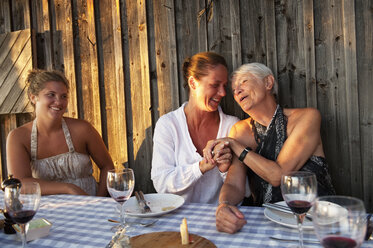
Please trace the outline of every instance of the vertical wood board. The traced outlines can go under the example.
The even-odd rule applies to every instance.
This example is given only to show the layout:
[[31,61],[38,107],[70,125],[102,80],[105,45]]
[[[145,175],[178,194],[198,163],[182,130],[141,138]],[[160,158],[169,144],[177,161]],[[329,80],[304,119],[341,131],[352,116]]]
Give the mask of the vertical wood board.
[[136,189],[151,191],[153,186],[150,177],[152,146],[152,128],[150,106],[151,108],[150,95],[150,87],[148,54],[147,33],[147,27],[145,10],[146,10],[145,2],[127,0],[126,5],[128,10],[127,14],[128,32],[129,37],[130,57],[131,98],[132,106],[133,138],[132,140],[134,153],[133,155],[135,160],[133,167],[136,178]]
[[[73,29],[72,18],[71,1],[67,0],[55,0],[54,3],[55,18],[56,28],[54,37],[55,41],[54,45],[55,45],[54,49],[58,50],[62,53],[63,59],[63,64],[61,69],[63,69],[65,75],[70,82],[70,86],[68,107],[67,116],[71,117],[76,118],[78,117],[77,106],[76,83],[75,67],[73,41]],[[58,42],[60,40],[62,44]]]
[[[361,149],[362,178],[364,193],[364,202],[369,212],[373,211],[373,147],[373,113],[372,108],[373,104],[373,100],[372,96],[373,88],[372,80],[373,76],[373,35],[373,19],[372,17],[373,1],[357,0],[355,9],[355,13],[361,13],[356,16],[356,42],[357,64],[357,71],[359,99],[359,106],[360,134],[361,139],[358,145]],[[357,163],[355,166],[359,166]]]
[[186,58],[190,57],[199,52],[208,51],[207,40],[207,13],[200,14],[206,7],[204,0],[194,0],[192,1],[175,1],[175,21],[177,52],[178,65],[177,66],[178,73],[179,101],[179,105],[188,100],[189,97],[187,91],[184,87],[185,82],[183,76],[183,63]]
[[126,109],[125,105],[123,64],[122,57],[121,31],[119,11],[119,1],[117,0],[100,1],[100,14],[102,42],[103,68],[101,68],[104,77],[105,97],[106,106],[105,106],[107,126],[107,132],[108,148],[116,167],[119,167],[123,162],[127,162],[128,158],[127,152],[126,121],[125,113]]
[[155,46],[157,70],[158,90],[159,117],[175,109],[179,106],[179,101],[178,94],[179,88],[177,82],[178,81],[177,74],[177,59],[175,27],[174,20],[175,20],[174,13],[174,8],[173,1],[168,0],[160,1],[157,0],[153,1],[155,34]]

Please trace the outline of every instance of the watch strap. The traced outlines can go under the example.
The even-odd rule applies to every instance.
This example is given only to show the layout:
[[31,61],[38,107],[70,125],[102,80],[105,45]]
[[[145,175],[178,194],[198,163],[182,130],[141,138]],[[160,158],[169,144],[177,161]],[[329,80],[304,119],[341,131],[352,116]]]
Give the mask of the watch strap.
[[252,150],[250,147],[246,147],[242,152],[239,157],[238,159],[242,162],[244,161],[242,160],[244,160],[246,156],[249,151],[253,151]]

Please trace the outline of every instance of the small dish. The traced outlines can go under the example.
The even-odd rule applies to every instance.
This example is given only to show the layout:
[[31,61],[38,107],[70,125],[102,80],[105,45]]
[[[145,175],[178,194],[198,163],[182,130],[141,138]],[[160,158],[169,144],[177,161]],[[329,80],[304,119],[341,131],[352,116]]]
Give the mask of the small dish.
[[163,215],[171,212],[181,207],[184,203],[184,198],[178,195],[170,194],[160,194],[154,193],[156,194],[145,194],[145,200],[149,206],[152,212],[146,213],[142,213],[142,209],[139,206],[135,197],[134,196],[124,203],[123,205],[126,215],[130,216],[141,217],[153,217]]
[[[265,208],[264,213],[265,217],[270,220],[278,224],[289,227],[294,228],[298,228],[296,220],[293,214],[285,213],[280,211],[267,208]],[[310,230],[314,228],[312,222],[305,218],[302,226],[304,230]],[[275,203],[285,206],[287,206],[285,201]]]
[[[26,237],[27,241],[30,241],[44,237],[48,235],[52,225],[52,223],[47,220],[43,218],[42,219],[38,219],[32,220],[29,222],[29,229],[28,229]],[[21,230],[18,224],[14,224],[13,227],[16,230],[18,239],[21,239]]]

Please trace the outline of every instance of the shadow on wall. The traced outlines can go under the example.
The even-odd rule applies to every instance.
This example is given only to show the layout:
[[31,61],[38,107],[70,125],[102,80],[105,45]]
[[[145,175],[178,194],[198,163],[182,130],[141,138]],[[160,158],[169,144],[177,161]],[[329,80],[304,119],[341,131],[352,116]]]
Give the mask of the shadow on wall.
[[151,179],[151,172],[152,150],[153,143],[152,136],[152,128],[150,127],[145,130],[146,136],[138,150],[133,164],[129,166],[134,170],[135,176],[135,190],[141,190],[145,193],[154,193],[156,192],[154,188],[153,183]]

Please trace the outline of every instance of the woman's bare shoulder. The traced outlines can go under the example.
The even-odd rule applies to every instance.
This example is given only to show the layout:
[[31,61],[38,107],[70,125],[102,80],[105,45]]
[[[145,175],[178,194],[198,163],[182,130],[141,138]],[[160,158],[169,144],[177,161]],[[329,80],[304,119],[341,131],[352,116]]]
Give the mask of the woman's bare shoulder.
[[230,135],[230,136],[234,138],[246,140],[248,137],[252,136],[251,118],[249,116],[249,118],[242,120],[238,121],[232,128]]
[[[93,127],[92,126],[88,121],[81,119],[66,117],[64,117],[65,121],[69,128],[70,129],[74,129],[83,130],[89,128]],[[87,129],[86,131],[88,131]]]
[[306,129],[307,130],[311,130],[315,129],[315,130],[319,128],[321,124],[321,115],[319,111],[317,109],[313,108],[295,108],[293,109],[284,109],[284,114],[287,116],[288,120],[287,131],[288,129],[288,134],[292,133],[292,129],[293,130],[297,127],[298,127],[302,130]]
[[315,121],[320,121],[321,119],[320,111],[315,108],[297,108],[289,109],[291,108],[287,109],[284,109],[284,113],[288,118],[289,122],[297,122],[314,120]]
[[32,123],[34,122],[29,122],[25,124],[17,128],[16,128],[9,132],[8,137],[8,139],[16,140],[17,141],[24,144],[30,141],[31,132],[32,128]]

